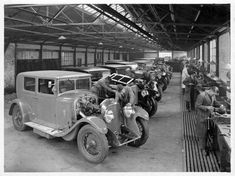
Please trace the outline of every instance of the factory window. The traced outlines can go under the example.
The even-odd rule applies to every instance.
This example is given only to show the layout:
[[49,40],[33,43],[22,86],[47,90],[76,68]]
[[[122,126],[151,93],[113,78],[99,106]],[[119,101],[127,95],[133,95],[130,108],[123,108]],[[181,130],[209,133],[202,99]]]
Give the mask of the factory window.
[[96,55],[96,64],[102,64],[102,52],[97,52]]
[[216,71],[216,39],[212,40],[210,42],[210,72],[215,73]]
[[17,59],[24,60],[35,59],[39,59],[39,50],[22,50],[18,49],[17,52]]
[[43,59],[58,59],[59,57],[59,52],[57,51],[43,51],[42,56]]
[[200,62],[202,62],[202,54],[203,56],[202,49],[203,45],[200,45]]
[[61,55],[61,65],[63,66],[67,65],[65,66],[70,66],[68,65],[72,66],[74,61],[73,60],[74,55],[73,52],[62,52]]
[[114,53],[114,60],[119,60],[120,58],[120,53]]

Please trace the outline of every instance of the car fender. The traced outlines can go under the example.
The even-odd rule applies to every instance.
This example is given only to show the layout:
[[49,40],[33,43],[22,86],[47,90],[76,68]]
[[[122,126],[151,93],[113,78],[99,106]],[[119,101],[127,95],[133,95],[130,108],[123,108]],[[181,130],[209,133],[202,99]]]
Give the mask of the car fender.
[[17,105],[18,105],[21,111],[22,115],[24,119],[24,122],[28,122],[32,114],[32,110],[30,106],[25,102],[19,99],[15,99],[14,101],[13,99],[11,106],[9,110],[9,115],[12,115],[14,106]]
[[149,120],[149,116],[147,111],[145,111],[142,107],[136,106],[134,107],[135,113],[133,116],[134,120],[135,119],[138,117],[143,118],[141,119]]
[[109,131],[108,130],[106,123],[100,118],[95,116],[89,116],[81,119],[76,123],[80,124],[78,123],[87,123],[89,124],[99,131],[100,133],[105,134]]

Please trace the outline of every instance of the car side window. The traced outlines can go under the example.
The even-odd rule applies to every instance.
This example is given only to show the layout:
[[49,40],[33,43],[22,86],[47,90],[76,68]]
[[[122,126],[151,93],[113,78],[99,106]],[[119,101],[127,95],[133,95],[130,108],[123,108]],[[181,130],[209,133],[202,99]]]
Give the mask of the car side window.
[[30,91],[35,92],[35,82],[36,84],[35,78],[28,77],[24,77],[24,89]]
[[90,87],[90,85],[89,87],[90,83],[89,85],[90,81],[89,79],[79,79],[77,80],[76,81],[76,89],[88,89],[89,91]]
[[39,79],[38,86],[38,92],[40,93],[49,94],[53,94],[52,87],[53,89],[53,86],[51,87],[50,88],[48,82],[52,82],[50,83],[54,84],[54,80],[48,79]]

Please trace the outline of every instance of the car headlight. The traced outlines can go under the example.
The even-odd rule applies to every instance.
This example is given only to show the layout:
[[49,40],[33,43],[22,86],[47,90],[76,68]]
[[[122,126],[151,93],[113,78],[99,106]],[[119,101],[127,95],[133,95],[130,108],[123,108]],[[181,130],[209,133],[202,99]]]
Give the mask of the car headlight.
[[147,90],[142,90],[141,92],[141,96],[144,97],[150,94],[149,93]]
[[109,110],[106,110],[105,113],[104,118],[107,123],[111,123],[111,122],[114,118],[114,116],[113,111]]
[[105,113],[107,108],[106,107],[105,105],[101,104],[101,113],[104,114]]
[[123,110],[124,114],[127,118],[130,118],[132,114],[136,113],[135,112],[133,108],[130,104],[126,104],[128,105],[124,106]]

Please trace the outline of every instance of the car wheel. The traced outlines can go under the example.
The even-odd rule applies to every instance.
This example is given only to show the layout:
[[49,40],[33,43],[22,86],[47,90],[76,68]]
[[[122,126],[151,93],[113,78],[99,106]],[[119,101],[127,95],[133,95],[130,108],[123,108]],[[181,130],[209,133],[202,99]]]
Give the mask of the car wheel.
[[108,143],[107,139],[105,135],[98,132],[95,128],[90,125],[86,125],[82,127],[78,133],[77,138],[77,143],[79,151],[80,151],[84,158],[90,162],[95,163],[99,163],[103,161],[106,157],[108,153]]
[[163,79],[163,84],[164,84],[162,89],[164,92],[167,88],[167,83],[166,79]]
[[152,107],[150,112],[149,113],[150,118],[152,116],[157,112],[158,106],[157,102],[154,98],[150,98],[148,101],[148,104]]
[[17,105],[15,105],[13,109],[12,118],[13,124],[15,129],[19,131],[23,131],[26,130],[27,127],[24,123],[24,119],[21,111],[19,106]]
[[135,147],[139,147],[144,144],[145,144],[149,136],[149,130],[148,121],[140,118],[138,118],[137,121],[136,119],[137,125],[139,129],[141,136],[138,140],[132,141],[134,142],[129,143],[129,145]]
[[162,97],[162,87],[160,86],[158,86],[159,97],[156,98],[157,101],[160,101]]

